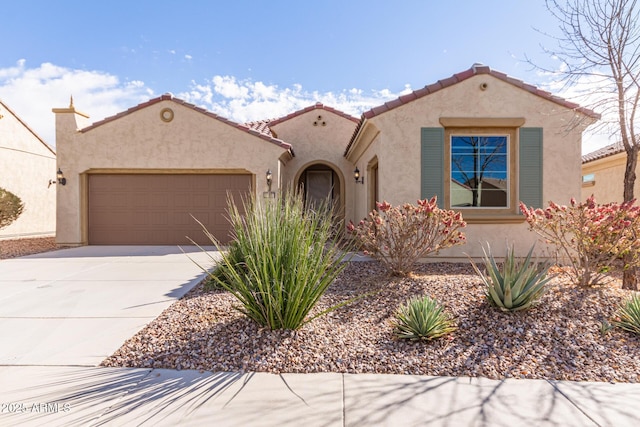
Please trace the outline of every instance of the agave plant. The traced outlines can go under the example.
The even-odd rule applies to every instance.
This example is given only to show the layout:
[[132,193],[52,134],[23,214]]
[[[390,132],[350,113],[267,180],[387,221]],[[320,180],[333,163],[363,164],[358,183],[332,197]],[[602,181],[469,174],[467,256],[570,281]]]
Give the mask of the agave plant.
[[471,260],[472,266],[485,285],[486,296],[491,303],[503,311],[516,311],[525,310],[535,305],[546,290],[546,285],[554,276],[546,276],[551,264],[532,261],[533,246],[524,260],[516,258],[513,246],[508,248],[502,268],[498,266],[491,252],[490,245],[487,250],[483,249],[486,274],[480,271],[477,265]]
[[402,306],[397,310],[395,319],[391,321],[398,338],[414,340],[431,340],[440,337],[449,333],[456,329],[450,317],[443,311],[444,309],[436,300],[432,299],[427,295],[422,298],[413,298],[408,300],[406,304]]
[[613,321],[613,324],[623,329],[636,334],[640,334],[640,294],[634,294],[631,298],[621,305],[616,313],[618,318],[617,320]]

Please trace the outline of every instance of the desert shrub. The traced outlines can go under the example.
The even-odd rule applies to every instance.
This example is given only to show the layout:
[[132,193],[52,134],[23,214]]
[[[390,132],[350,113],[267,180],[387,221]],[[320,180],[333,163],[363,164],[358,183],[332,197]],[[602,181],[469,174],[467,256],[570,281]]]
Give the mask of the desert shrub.
[[416,262],[421,258],[431,253],[436,253],[442,249],[465,243],[465,234],[459,230],[466,226],[461,214],[453,211],[438,208],[435,197],[430,200],[418,200],[417,206],[407,203],[397,207],[393,207],[387,202],[377,203],[378,210],[371,211],[357,226],[350,222],[347,229],[353,236],[356,242],[365,252],[383,263],[393,274],[403,276],[409,273]]
[[634,294],[630,299],[621,304],[616,313],[616,320],[613,321],[613,324],[623,329],[636,334],[640,334],[640,294]]
[[520,208],[525,217],[530,229],[542,237],[547,243],[555,246],[561,258],[569,261],[570,271],[573,280],[586,287],[602,282],[607,272],[614,268],[617,261],[624,256],[627,263],[624,268],[636,266],[640,263],[639,252],[640,244],[640,208],[633,202],[597,204],[592,195],[586,202],[579,203],[573,198],[569,206],[563,206],[550,202],[548,207],[544,209],[529,208],[521,203]]
[[[238,309],[256,322],[271,329],[297,329],[314,318],[327,312],[336,306],[310,317],[309,313],[336,277],[347,266],[342,260],[342,252],[336,244],[337,237],[332,237],[332,217],[330,208],[321,205],[313,211],[305,208],[302,195],[291,191],[278,195],[276,199],[262,200],[253,197],[243,201],[244,215],[234,202],[229,202],[229,214],[235,239],[228,252],[222,251],[222,260],[210,275],[211,280],[232,293],[240,303]],[[221,250],[219,242],[205,230],[214,245]]]
[[471,260],[472,266],[485,285],[485,294],[490,303],[503,311],[519,311],[528,309],[535,305],[546,290],[546,285],[552,277],[546,277],[551,264],[545,263],[532,262],[533,246],[524,259],[516,258],[513,246],[508,248],[504,261],[500,266],[496,262],[489,246],[486,251],[483,246],[485,273],[481,272],[476,263]]
[[427,296],[420,298],[414,298],[410,299],[396,311],[395,317],[391,322],[397,337],[401,339],[418,340],[431,340],[442,336],[454,331],[456,329],[451,319],[444,311],[444,307],[435,300]]
[[24,205],[21,199],[16,195],[0,187],[0,229],[5,228],[16,220],[20,216],[24,209]]

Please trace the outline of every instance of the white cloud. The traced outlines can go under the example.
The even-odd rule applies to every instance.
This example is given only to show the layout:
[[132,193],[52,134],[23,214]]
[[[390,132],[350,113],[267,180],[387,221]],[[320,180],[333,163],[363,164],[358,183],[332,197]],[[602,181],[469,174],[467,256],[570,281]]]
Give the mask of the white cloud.
[[121,82],[117,76],[98,71],[90,71],[61,67],[47,62],[33,68],[27,68],[25,59],[21,59],[14,67],[0,69],[0,98],[28,125],[50,145],[55,146],[55,119],[51,109],[69,106],[70,95],[74,97],[75,108],[90,115],[90,120],[94,122],[119,112],[148,99],[154,92],[141,81]]
[[326,105],[357,117],[364,111],[412,91],[411,87],[406,84],[404,89],[397,93],[387,89],[365,93],[362,89],[353,88],[336,93],[332,92],[305,91],[300,84],[295,84],[288,88],[284,88],[259,81],[247,80],[239,80],[232,76],[223,76],[217,75],[203,84],[192,82],[190,90],[177,95],[178,97],[208,109],[222,116],[238,122],[246,122],[281,117],[295,111],[320,102]]
[[187,60],[189,60],[193,59],[192,55],[186,54],[185,54],[184,58]]
[[[14,66],[0,69],[0,98],[49,144],[55,146],[55,118],[50,109],[69,105],[69,97],[73,95],[76,108],[90,115],[90,121],[95,122],[145,101],[155,96],[153,89],[146,86],[143,81],[135,80],[122,82],[118,77],[108,73],[67,68],[48,63],[29,68],[25,59],[20,59]],[[253,80],[240,80],[233,76],[217,75],[202,83],[191,82],[188,90],[178,93],[177,97],[198,105],[224,117],[242,123],[256,120],[277,118],[319,102],[358,117],[362,112],[413,91],[409,84],[397,92],[387,89],[365,91],[356,87],[336,92],[307,91],[299,84],[284,87]],[[564,87],[557,73],[541,75],[543,89],[601,113],[606,121],[615,121],[615,114],[598,104],[607,93],[596,89],[600,85],[596,79],[585,77],[578,86]],[[592,126],[585,134],[583,140],[583,153],[593,151],[616,140],[611,127],[594,131]]]
[[[74,97],[74,105],[78,110],[90,115],[90,121],[95,122],[143,102],[155,96],[154,91],[139,80],[121,82],[117,76],[108,73],[67,68],[48,63],[29,68],[25,60],[19,60],[14,67],[0,68],[0,98],[23,120],[50,145],[55,146],[55,118],[50,109],[68,106],[70,96]],[[368,92],[355,88],[338,92],[306,91],[299,83],[285,88],[259,81],[239,80],[235,77],[217,75],[201,84],[192,81],[188,90],[177,94],[177,97],[201,106],[224,117],[241,123],[263,119],[277,118],[319,102],[357,117],[364,111],[411,91],[408,84],[399,94],[387,89]]]

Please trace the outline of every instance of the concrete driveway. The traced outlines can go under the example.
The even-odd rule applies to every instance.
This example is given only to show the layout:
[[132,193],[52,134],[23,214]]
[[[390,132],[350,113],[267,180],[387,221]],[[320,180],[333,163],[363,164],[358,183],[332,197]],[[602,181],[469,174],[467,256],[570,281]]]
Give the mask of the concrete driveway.
[[86,246],[55,251],[19,258],[0,261],[0,365],[52,365],[95,366],[115,351],[128,339],[161,313],[168,306],[187,292],[205,276],[189,257],[208,268],[212,266],[210,259],[196,247],[183,248],[188,256],[175,246]]

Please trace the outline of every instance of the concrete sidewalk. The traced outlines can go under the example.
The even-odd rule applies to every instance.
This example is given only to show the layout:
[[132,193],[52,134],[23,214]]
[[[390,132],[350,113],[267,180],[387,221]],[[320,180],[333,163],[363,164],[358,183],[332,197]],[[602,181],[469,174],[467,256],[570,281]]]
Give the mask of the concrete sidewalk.
[[[83,247],[0,261],[0,426],[32,425],[53,426],[143,425],[220,426],[460,426],[640,426],[640,384],[583,383],[536,380],[491,380],[480,378],[461,378],[391,375],[229,373],[151,369],[102,368],[97,365],[202,279],[204,273],[176,247]],[[209,267],[210,259],[196,248],[184,248],[199,262]]]
[[489,380],[481,378],[460,378],[390,375],[309,374],[219,373],[192,371],[70,367],[0,367],[0,425],[67,426],[130,426],[134,425],[173,426],[383,426],[638,426],[639,385],[623,384],[558,382],[539,380]]

